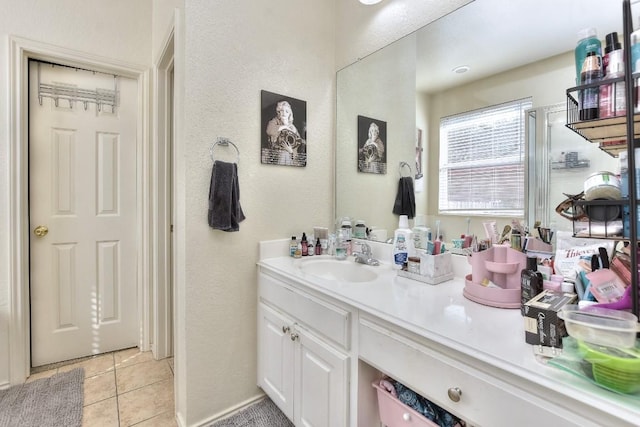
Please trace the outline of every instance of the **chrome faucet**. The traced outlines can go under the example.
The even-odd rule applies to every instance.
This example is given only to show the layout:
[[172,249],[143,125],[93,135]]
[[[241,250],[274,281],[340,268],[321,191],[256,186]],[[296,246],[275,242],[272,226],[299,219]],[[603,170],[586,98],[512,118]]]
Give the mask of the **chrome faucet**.
[[368,265],[377,266],[379,265],[379,260],[372,258],[372,253],[370,245],[365,242],[360,243],[361,247],[360,252],[352,252],[355,259],[355,262],[364,264]]

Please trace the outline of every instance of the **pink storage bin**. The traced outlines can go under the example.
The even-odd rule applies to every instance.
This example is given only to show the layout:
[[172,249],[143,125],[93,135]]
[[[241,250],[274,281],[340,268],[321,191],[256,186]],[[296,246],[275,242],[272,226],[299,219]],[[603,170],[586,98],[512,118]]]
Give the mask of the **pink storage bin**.
[[378,380],[371,384],[377,391],[380,421],[387,427],[440,427],[416,411],[410,408],[401,402],[395,397],[378,385]]

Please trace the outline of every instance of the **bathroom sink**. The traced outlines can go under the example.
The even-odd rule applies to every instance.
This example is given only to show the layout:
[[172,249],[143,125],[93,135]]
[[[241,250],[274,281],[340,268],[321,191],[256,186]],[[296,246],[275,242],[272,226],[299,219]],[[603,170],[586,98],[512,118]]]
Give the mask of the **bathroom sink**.
[[325,258],[321,259],[304,259],[298,264],[298,268],[303,272],[326,280],[330,280],[340,282],[347,282],[352,283],[369,282],[374,280],[378,277],[378,273],[374,269],[378,267],[373,267],[362,264],[356,263],[351,260],[339,260],[332,258]]

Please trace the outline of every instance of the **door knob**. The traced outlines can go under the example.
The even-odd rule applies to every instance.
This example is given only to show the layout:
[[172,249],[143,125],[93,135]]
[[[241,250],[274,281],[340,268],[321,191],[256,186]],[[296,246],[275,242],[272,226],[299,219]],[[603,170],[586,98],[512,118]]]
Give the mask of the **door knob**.
[[46,226],[40,225],[41,226],[37,226],[34,230],[34,234],[38,237],[43,237],[48,233],[48,229]]

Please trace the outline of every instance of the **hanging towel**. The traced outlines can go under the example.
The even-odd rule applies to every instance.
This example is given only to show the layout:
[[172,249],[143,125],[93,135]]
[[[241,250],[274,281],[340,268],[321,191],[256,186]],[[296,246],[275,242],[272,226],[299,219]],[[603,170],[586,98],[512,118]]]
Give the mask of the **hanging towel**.
[[399,181],[397,193],[393,209],[393,213],[397,215],[407,215],[409,219],[413,218],[415,215],[415,198],[413,181],[412,177],[401,177]]
[[212,228],[229,232],[234,231],[239,231],[239,222],[245,219],[240,203],[240,193],[237,172],[237,164],[220,161],[216,160],[213,165],[210,183],[209,196],[208,225]]

